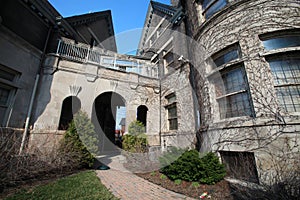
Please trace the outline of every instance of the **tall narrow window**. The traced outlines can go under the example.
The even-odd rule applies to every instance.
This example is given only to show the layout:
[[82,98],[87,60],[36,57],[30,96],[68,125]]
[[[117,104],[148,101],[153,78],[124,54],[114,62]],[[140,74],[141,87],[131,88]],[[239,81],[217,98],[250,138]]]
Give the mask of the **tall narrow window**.
[[177,112],[176,99],[176,95],[173,93],[167,96],[166,97],[167,101],[167,105],[164,107],[167,109],[168,117],[169,126],[169,130],[177,130],[178,128],[178,123]]
[[163,49],[163,57],[165,73],[166,74],[172,70],[174,62],[174,57],[173,50],[172,41],[165,49],[164,51]]
[[0,65],[0,126],[5,126],[7,122],[8,115],[9,109],[12,105],[13,99],[14,94],[16,93],[17,87],[16,83],[20,73],[17,72],[7,67]]
[[7,87],[6,89],[5,86],[1,86],[3,87],[0,87],[0,105],[7,105],[8,100],[10,91]]
[[285,55],[281,57],[276,56],[272,58],[267,58],[273,75],[274,83],[278,100],[281,107],[287,112],[300,112],[300,57],[288,57],[288,55]]
[[227,0],[202,0],[202,7],[204,12],[203,12],[205,16],[206,19],[210,18],[211,16],[220,10],[224,7],[226,6],[227,2]]
[[217,100],[219,104],[220,117],[221,119],[242,116],[252,116],[252,110],[248,86],[246,74],[243,66],[235,66],[234,68],[225,71],[221,71],[221,76],[222,78],[215,81],[215,85],[217,97]]
[[137,120],[143,123],[143,124],[146,128],[147,120],[147,116],[148,108],[144,105],[142,105],[138,107],[137,110]]
[[[280,107],[287,112],[300,112],[300,60],[299,51],[289,52],[284,50],[284,53],[281,49],[280,54],[267,55],[266,59],[270,66],[274,81],[275,88]],[[283,48],[287,48],[287,50],[290,50],[290,47],[300,47],[300,29],[291,29],[287,30],[282,30],[269,33],[263,34],[259,36],[266,50],[271,50]]]
[[253,110],[250,98],[248,83],[246,73],[242,62],[235,64],[230,61],[238,61],[241,57],[241,53],[240,48],[238,44],[233,44],[212,55],[212,58],[215,64],[215,67],[219,67],[225,65],[227,66],[217,72],[221,74],[221,78],[217,76],[214,80],[217,101],[219,105],[220,118],[222,119],[241,116],[253,116]]

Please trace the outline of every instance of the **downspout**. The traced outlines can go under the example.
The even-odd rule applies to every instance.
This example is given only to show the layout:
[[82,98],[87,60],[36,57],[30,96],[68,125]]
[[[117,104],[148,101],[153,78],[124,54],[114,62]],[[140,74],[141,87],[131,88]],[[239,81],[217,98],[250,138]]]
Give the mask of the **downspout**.
[[52,26],[50,26],[45,43],[42,54],[39,66],[39,69],[35,79],[35,81],[31,97],[27,114],[24,131],[23,134],[20,148],[19,152],[19,156],[23,152],[27,135],[28,133],[29,124],[32,111],[33,104],[35,99],[36,93],[37,88],[42,70],[41,70],[45,57],[46,50],[52,29]]
[[162,104],[161,100],[162,98],[161,83],[161,75],[160,73],[159,82],[159,142],[161,149],[163,149],[162,142],[161,133],[162,121],[161,123],[162,118],[161,115],[162,117],[161,111],[162,107],[161,109]]

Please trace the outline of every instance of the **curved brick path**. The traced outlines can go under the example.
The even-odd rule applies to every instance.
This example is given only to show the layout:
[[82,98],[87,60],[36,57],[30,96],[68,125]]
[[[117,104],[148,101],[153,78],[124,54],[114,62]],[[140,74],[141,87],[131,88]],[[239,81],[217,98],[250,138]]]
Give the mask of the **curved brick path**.
[[123,172],[118,170],[112,169],[107,170],[95,170],[102,183],[117,197],[123,200],[173,200],[173,199],[177,200],[182,199],[190,200],[194,200],[194,199],[168,190],[150,182],[143,179],[129,172]]

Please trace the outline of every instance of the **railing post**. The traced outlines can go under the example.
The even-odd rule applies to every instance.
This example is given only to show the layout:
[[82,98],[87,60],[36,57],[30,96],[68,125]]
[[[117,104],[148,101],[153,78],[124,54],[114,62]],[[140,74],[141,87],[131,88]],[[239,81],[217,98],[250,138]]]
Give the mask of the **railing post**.
[[90,49],[90,48],[89,46],[87,50],[86,63],[87,63],[89,59]]
[[113,68],[116,69],[116,59],[117,59],[115,55],[114,58],[114,63]]
[[56,53],[58,56],[60,47],[61,43],[61,40],[59,39],[58,45]]

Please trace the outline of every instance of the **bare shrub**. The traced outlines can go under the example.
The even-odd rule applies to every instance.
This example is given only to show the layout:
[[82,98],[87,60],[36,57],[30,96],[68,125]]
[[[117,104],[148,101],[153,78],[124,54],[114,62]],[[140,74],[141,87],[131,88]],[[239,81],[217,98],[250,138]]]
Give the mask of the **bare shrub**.
[[31,144],[29,149],[25,149],[21,155],[19,155],[19,151],[22,135],[17,130],[0,128],[0,153],[1,151],[0,160],[0,192],[9,187],[14,187],[29,182],[48,179],[48,178],[60,176],[72,173],[74,171],[79,169],[78,161],[74,159],[76,152],[71,152],[67,150],[71,148],[65,147],[65,149],[57,150],[61,142],[53,142],[57,137],[57,133],[52,133],[44,134],[43,143],[39,143],[39,145]]
[[299,149],[297,143],[297,138],[284,137],[283,139],[284,141],[279,143],[278,146],[274,145],[268,149],[264,150],[264,157],[259,159],[258,162],[259,168],[263,169],[260,174],[260,180],[265,180],[265,182],[261,182],[260,185],[253,184],[244,182],[244,184],[231,184],[231,187],[234,192],[232,193],[239,199],[249,199],[286,200],[294,200],[299,199],[300,195],[300,154]]

